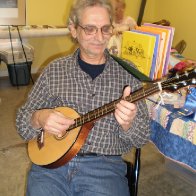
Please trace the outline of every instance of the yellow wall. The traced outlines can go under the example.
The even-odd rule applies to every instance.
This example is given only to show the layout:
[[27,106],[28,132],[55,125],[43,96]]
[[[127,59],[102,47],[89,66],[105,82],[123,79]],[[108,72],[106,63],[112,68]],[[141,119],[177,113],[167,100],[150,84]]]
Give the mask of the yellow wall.
[[[27,25],[31,25],[35,24],[38,25],[66,25],[67,20],[72,0],[58,0],[58,2],[53,0],[27,0]],[[38,38],[29,39],[29,43],[35,48],[35,55],[34,62],[32,67],[34,72],[42,67],[43,67],[51,60],[59,56],[68,54],[72,48],[72,43],[69,36],[63,36],[61,37]]]
[[126,4],[126,8],[125,13],[126,16],[130,16],[132,17],[137,21],[138,16],[141,2],[141,0],[125,0]]
[[35,24],[40,25],[44,24],[57,25],[63,25],[69,13],[69,11],[71,4],[72,1],[70,0],[56,0],[58,1],[52,0],[26,0],[27,19],[27,23],[30,24]]
[[[176,28],[174,39],[174,45],[182,39],[184,39],[187,43],[187,47],[182,55],[196,60],[196,39],[194,38],[196,34],[196,18],[194,12],[195,12],[196,2],[195,0],[190,0],[186,1],[180,0],[147,0],[147,2],[143,20],[151,22],[157,21],[162,19],[166,19],[170,21],[172,26]],[[66,21],[72,1],[73,0],[58,0],[58,2],[53,0],[26,0],[27,8],[27,25],[41,25],[45,24],[52,25],[64,25]],[[51,60],[58,56],[65,55],[73,51],[74,46],[68,35],[63,37],[37,38],[33,38],[28,40],[30,44],[34,47],[35,51],[35,56],[34,61],[32,67],[32,73],[36,72],[41,69]],[[131,15],[137,21],[138,16],[140,7],[141,0],[126,0],[127,7],[126,10],[126,15]],[[7,69],[5,65],[1,63],[0,68],[0,77],[4,71],[7,75]]]
[[196,5],[196,1],[194,0],[190,0],[186,1],[182,0],[147,0],[147,2],[143,20],[152,22],[161,20],[162,19],[166,19],[170,21],[171,22],[171,26],[175,27],[175,33],[174,38],[173,45],[176,45],[179,41],[183,39],[187,42],[187,46],[184,52],[183,53],[184,56],[192,59],[196,59],[196,37],[195,39],[196,31],[196,10],[195,12]]

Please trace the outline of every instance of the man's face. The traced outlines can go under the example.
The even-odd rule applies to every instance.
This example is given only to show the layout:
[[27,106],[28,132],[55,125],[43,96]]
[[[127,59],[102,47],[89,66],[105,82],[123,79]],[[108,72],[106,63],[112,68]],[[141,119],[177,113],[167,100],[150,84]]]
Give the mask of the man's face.
[[[103,30],[106,26],[106,28],[111,25],[110,18],[110,17],[106,9],[98,6],[94,6],[96,7],[89,7],[84,9],[81,14],[80,19],[79,26],[73,31],[72,32],[72,36],[76,38],[79,44],[81,51],[81,55],[87,57],[87,58],[100,57],[102,56],[105,49],[111,36],[111,34],[103,34],[101,30],[101,27]],[[90,34],[86,33],[84,28],[89,26],[91,27],[93,26],[98,28],[96,32],[94,34]]]

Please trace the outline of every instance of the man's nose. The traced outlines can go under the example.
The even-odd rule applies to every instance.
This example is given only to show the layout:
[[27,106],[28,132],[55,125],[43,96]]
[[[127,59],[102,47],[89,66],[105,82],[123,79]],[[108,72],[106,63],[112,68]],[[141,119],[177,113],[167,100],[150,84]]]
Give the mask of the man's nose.
[[105,38],[103,38],[103,34],[101,29],[98,29],[95,36],[96,36],[97,40],[101,41]]

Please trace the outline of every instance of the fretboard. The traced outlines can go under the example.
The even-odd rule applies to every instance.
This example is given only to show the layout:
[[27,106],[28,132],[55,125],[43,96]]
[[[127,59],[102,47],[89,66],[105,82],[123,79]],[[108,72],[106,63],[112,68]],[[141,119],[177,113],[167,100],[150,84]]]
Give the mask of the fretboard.
[[[70,127],[68,131],[75,128],[83,125],[88,122],[93,121],[113,112],[115,109],[116,104],[123,98],[119,98],[119,99],[113,101],[100,107],[85,114],[75,119],[75,124],[71,126]],[[126,101],[131,102],[133,103],[145,98],[159,91],[159,88],[157,83],[154,83],[149,86],[150,87],[144,88],[142,88],[134,92],[130,95],[125,98]]]

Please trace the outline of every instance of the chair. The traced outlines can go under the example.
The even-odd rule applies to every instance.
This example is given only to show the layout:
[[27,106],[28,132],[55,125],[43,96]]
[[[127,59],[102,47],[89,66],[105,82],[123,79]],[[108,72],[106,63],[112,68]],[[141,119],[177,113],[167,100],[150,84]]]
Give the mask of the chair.
[[137,196],[138,190],[139,173],[140,171],[140,162],[141,162],[140,160],[141,150],[140,148],[136,148],[134,162],[134,164],[130,162],[125,160],[125,161],[127,165],[127,176],[126,176],[128,180],[129,189],[130,193],[130,196]]

